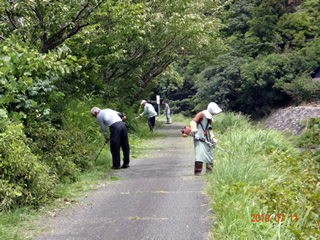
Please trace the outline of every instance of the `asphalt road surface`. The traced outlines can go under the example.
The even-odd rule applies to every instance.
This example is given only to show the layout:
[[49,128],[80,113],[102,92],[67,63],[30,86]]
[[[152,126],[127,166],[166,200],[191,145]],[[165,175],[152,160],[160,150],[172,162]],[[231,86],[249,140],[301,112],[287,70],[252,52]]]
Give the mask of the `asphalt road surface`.
[[130,168],[113,171],[111,174],[122,179],[115,181],[107,181],[95,191],[91,192],[85,197],[77,199],[81,204],[71,208],[60,210],[57,216],[44,220],[42,227],[48,229],[39,236],[35,240],[148,240],[205,240],[210,239],[211,212],[209,205],[209,198],[205,193],[205,183],[202,178],[193,176],[194,156],[192,138],[181,138],[181,126],[176,124],[170,124],[157,131],[165,132],[166,137],[154,139],[144,144],[147,157],[142,159],[131,159]]

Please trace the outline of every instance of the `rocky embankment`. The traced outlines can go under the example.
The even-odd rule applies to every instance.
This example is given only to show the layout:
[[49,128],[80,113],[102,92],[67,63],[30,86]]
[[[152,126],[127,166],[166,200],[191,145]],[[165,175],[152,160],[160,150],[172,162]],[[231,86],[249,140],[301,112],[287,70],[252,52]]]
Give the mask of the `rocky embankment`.
[[292,131],[294,135],[299,135],[304,129],[308,119],[320,117],[320,103],[314,103],[312,104],[308,104],[297,106],[292,106],[285,108],[279,109],[268,117],[265,122],[265,129],[272,129],[280,131],[288,130]]

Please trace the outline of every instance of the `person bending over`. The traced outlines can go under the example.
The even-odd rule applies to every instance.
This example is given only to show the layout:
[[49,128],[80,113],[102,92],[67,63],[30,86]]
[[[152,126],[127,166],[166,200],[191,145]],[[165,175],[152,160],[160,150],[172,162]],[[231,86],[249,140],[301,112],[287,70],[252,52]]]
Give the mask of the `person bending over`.
[[123,164],[121,168],[128,168],[130,160],[129,154],[130,156],[130,150],[127,130],[126,126],[122,120],[126,118],[124,118],[123,114],[108,108],[102,110],[97,107],[92,107],[91,112],[92,116],[96,117],[97,120],[100,126],[107,143],[109,140],[107,136],[107,131],[106,126],[108,126],[110,131],[110,149],[112,156],[112,169],[120,169],[120,146],[123,152]]
[[148,120],[148,124],[150,129],[150,131],[154,131],[153,130],[155,123],[155,118],[157,115],[157,114],[154,108],[151,104],[147,103],[146,100],[142,100],[140,104],[144,106],[144,111],[140,116],[148,115],[149,116]]

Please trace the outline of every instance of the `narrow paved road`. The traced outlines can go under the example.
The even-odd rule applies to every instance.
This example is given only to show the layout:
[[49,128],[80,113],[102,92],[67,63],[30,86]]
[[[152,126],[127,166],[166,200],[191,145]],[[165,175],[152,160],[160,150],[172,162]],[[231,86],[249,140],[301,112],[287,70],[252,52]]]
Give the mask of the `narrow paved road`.
[[181,137],[180,131],[182,126],[175,124],[163,126],[159,131],[166,133],[166,137],[154,139],[150,145],[148,158],[131,160],[130,168],[111,172],[123,180],[108,182],[97,190],[89,194],[86,198],[80,199],[81,205],[71,209],[64,210],[58,216],[48,220],[44,225],[50,228],[45,234],[34,239],[39,240],[49,240],[53,239],[66,240],[145,240],[149,239],[160,240],[209,240],[210,221],[209,198],[204,192],[205,184],[201,177],[193,177],[193,146],[192,139]]

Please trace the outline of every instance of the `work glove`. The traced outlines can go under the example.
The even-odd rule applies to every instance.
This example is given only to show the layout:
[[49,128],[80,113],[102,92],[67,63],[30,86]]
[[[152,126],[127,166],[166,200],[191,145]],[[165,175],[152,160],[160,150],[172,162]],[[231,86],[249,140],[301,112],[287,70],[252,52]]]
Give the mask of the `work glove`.
[[200,139],[199,133],[197,131],[194,136],[195,139],[198,140]]
[[216,147],[218,141],[217,140],[214,136],[213,136],[211,140],[214,148]]
[[126,115],[123,113],[118,113],[119,117],[123,120],[122,121],[126,120]]
[[212,144],[213,144],[213,147],[216,147],[217,141],[217,140],[214,135],[213,132],[213,130],[211,129],[209,129],[210,138],[212,139],[210,139]]
[[107,144],[110,140],[107,136],[105,139],[105,144]]
[[190,124],[191,129],[192,133],[196,133],[198,131],[197,124],[195,121],[191,121]]

